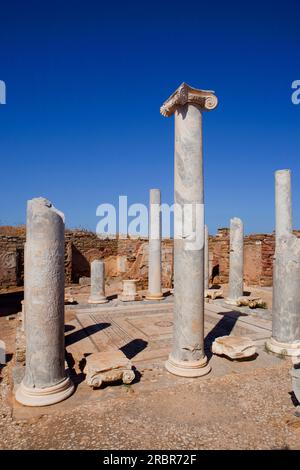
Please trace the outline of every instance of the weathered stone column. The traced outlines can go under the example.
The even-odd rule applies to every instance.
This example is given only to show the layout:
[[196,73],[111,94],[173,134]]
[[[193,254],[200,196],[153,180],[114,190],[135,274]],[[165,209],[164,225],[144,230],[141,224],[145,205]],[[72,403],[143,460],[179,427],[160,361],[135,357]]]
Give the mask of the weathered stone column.
[[[217,99],[213,92],[194,89],[183,83],[163,105],[160,112],[165,116],[175,115],[175,189],[174,246],[174,322],[173,347],[166,365],[167,370],[173,374],[188,377],[195,377],[207,374],[210,370],[204,350],[204,202],[202,148],[202,111],[214,109],[217,105]],[[184,228],[182,231],[182,213],[183,211]]]
[[205,225],[205,229],[204,248],[204,286],[205,290],[209,289],[209,236],[208,229],[207,225]]
[[280,170],[275,173],[276,237],[275,254],[273,264],[273,294],[272,317],[272,337],[266,341],[266,349],[277,354],[291,356],[300,356],[300,239],[292,234],[291,174],[290,170]]
[[51,203],[42,197],[28,201],[27,210],[26,245],[25,277],[26,357],[25,377],[16,392],[16,398],[20,403],[30,406],[46,406],[63,400],[73,393],[74,386],[66,375],[65,370],[64,327],[64,218],[63,214],[53,207]]
[[281,236],[292,232],[292,214],[291,191],[291,172],[288,168],[284,170],[279,170],[275,172],[275,226],[276,246],[278,241]]
[[141,296],[137,293],[137,284],[138,280],[130,279],[128,280],[124,280],[122,281],[123,285],[123,289],[121,294],[118,295],[118,299],[124,302],[129,301],[134,301],[141,300]]
[[229,269],[229,290],[228,295],[227,302],[231,303],[235,303],[237,299],[243,296],[243,252],[244,235],[243,230],[243,223],[240,219],[236,217],[230,220],[230,246]]
[[159,300],[163,299],[163,296],[161,288],[161,213],[160,209],[161,201],[161,194],[159,189],[150,189],[150,196],[149,219],[149,253],[148,257],[149,261],[148,278],[148,291],[146,299],[151,300]]
[[98,304],[107,303],[108,301],[105,295],[105,263],[100,260],[94,260],[91,264],[91,289],[90,296],[87,303],[94,304]]

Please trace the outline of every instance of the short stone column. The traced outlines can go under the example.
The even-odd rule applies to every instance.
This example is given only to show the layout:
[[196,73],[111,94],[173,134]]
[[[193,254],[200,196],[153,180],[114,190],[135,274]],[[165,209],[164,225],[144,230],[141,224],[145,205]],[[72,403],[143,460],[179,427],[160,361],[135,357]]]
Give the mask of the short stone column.
[[229,286],[227,302],[235,304],[238,299],[243,296],[243,270],[244,262],[243,249],[244,239],[243,222],[238,218],[236,217],[230,220],[230,245],[229,268]]
[[266,348],[270,351],[277,354],[289,356],[300,356],[300,243],[300,239],[293,235],[292,230],[292,221],[291,182],[291,174],[290,170],[281,170],[275,172],[276,238],[275,254],[273,264],[273,293],[272,316],[272,337],[266,341]]
[[149,240],[148,261],[149,265],[148,272],[148,292],[146,296],[146,300],[159,300],[163,299],[163,296],[161,288],[161,213],[160,209],[161,203],[161,194],[159,189],[150,189],[149,226]]
[[109,301],[105,295],[105,263],[101,260],[94,260],[91,264],[91,289],[90,296],[87,303],[94,304],[99,304],[106,303]]
[[217,105],[217,99],[213,92],[194,89],[183,83],[161,107],[161,113],[165,116],[175,115],[175,179],[174,183],[175,203],[174,230],[174,326],[172,350],[166,363],[167,370],[176,375],[188,377],[195,377],[207,374],[210,370],[204,350],[204,198],[202,148],[202,111],[214,109]]
[[122,293],[118,295],[118,299],[124,302],[129,301],[133,301],[140,300],[140,296],[137,292],[137,284],[138,280],[134,280],[130,279],[131,280],[123,280],[123,289]]
[[66,375],[65,368],[64,329],[64,215],[53,207],[49,201],[43,198],[37,198],[28,201],[27,210],[25,278],[25,290],[26,324],[25,328],[26,340],[26,365],[24,378],[16,392],[16,400],[27,406],[44,406],[59,402],[70,396],[74,388],[73,384]]
[[205,229],[204,248],[204,286],[205,290],[209,289],[209,236],[208,229],[207,225],[205,225]]

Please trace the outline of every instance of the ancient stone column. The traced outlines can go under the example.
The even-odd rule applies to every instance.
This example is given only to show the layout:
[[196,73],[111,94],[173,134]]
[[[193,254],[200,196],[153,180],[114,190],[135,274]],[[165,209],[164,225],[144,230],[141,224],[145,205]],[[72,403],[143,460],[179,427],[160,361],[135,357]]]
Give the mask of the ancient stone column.
[[230,245],[229,268],[229,290],[228,295],[227,302],[231,303],[235,303],[237,299],[243,296],[243,252],[244,233],[243,232],[243,223],[240,219],[236,217],[230,220]]
[[100,260],[94,260],[91,264],[91,289],[90,296],[87,303],[94,304],[98,304],[107,303],[108,301],[105,295],[105,263]]
[[272,316],[272,337],[266,341],[266,349],[277,354],[291,356],[300,356],[300,248],[300,239],[293,235],[292,230],[291,175],[290,170],[281,170],[275,172],[275,187],[276,241],[275,252],[273,264],[273,293]]
[[25,275],[25,289],[26,325],[25,329],[26,339],[26,366],[24,378],[16,392],[16,398],[20,403],[30,406],[44,406],[59,402],[70,396],[74,388],[65,371],[64,322],[64,218],[63,214],[53,207],[49,201],[43,198],[38,198],[28,201],[27,210]]
[[275,172],[275,228],[276,244],[281,236],[292,232],[292,214],[291,191],[291,172],[288,168],[284,170],[279,170]]
[[204,248],[204,287],[206,290],[209,289],[209,236],[208,229],[207,225],[205,225],[205,229]]
[[195,377],[207,374],[210,370],[204,350],[204,201],[203,178],[202,145],[202,111],[211,110],[217,106],[217,99],[213,92],[194,89],[183,83],[161,107],[161,113],[165,116],[175,115],[175,179],[174,183],[175,201],[174,232],[174,329],[172,350],[166,363],[167,370],[173,374],[188,377]]
[[130,280],[123,280],[123,289],[122,293],[118,295],[118,299],[124,302],[128,301],[132,301],[141,300],[140,296],[137,292],[137,284],[138,280],[128,279]]
[[163,299],[163,296],[161,288],[161,214],[160,210],[161,200],[161,194],[159,189],[150,189],[149,226],[149,250],[148,289],[146,299],[151,300],[159,300]]

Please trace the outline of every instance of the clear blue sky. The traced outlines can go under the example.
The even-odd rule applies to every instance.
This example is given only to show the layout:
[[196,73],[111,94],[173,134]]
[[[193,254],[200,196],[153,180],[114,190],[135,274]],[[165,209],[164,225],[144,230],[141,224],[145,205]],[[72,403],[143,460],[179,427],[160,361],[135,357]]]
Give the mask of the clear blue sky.
[[230,217],[239,216],[244,220],[246,232],[271,232],[274,227],[274,173],[275,169],[292,168],[294,226],[300,228],[300,105],[296,106],[291,103],[291,82],[300,78],[300,1],[271,2],[179,1],[145,1],[18,1],[0,2],[0,78],[7,84],[7,105],[0,105],[1,200],[0,205],[0,224],[19,224],[25,221],[26,199],[44,195],[65,213],[68,227],[82,226],[95,230],[98,219],[95,214],[97,205],[104,202],[116,204],[119,195],[128,195],[129,203],[140,202],[147,203],[149,188],[161,188],[164,202],[173,203],[173,118],[163,118],[159,112],[160,104],[184,81],[194,87],[214,89],[219,99],[218,109],[204,115],[204,149],[206,216],[211,234],[228,223]]

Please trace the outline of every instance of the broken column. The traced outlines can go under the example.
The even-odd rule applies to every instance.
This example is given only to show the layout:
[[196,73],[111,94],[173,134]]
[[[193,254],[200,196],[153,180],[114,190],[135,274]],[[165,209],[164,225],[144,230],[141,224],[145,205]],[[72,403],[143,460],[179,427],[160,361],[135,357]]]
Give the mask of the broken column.
[[148,292],[145,299],[152,300],[159,300],[163,299],[163,296],[161,288],[161,213],[160,209],[161,201],[161,194],[159,189],[150,189],[150,205],[149,209],[150,213],[149,222],[149,253],[148,257],[149,261],[148,274]]
[[25,277],[26,335],[26,365],[24,378],[16,392],[16,400],[27,406],[44,406],[59,402],[70,396],[73,391],[74,387],[65,371],[64,322],[64,216],[47,200],[43,198],[38,198],[28,201],[27,208]]
[[243,227],[243,223],[240,219],[236,217],[230,220],[230,245],[229,268],[229,288],[227,302],[235,304],[238,299],[243,296],[243,244],[244,240]]
[[204,286],[205,290],[209,289],[209,236],[208,229],[207,225],[205,225],[205,229],[204,248]]
[[91,289],[90,296],[87,303],[94,304],[99,304],[106,303],[109,301],[105,295],[105,263],[101,260],[94,260],[91,264]]
[[137,292],[137,284],[138,280],[131,279],[122,281],[123,285],[123,289],[121,294],[118,295],[118,299],[124,302],[131,301],[141,300],[140,296]]
[[[175,179],[174,183],[175,203],[174,230],[174,326],[172,350],[166,363],[167,370],[176,375],[188,377],[195,377],[207,374],[210,370],[204,350],[204,201],[202,147],[202,111],[211,110],[217,106],[217,99],[213,92],[194,89],[183,83],[161,107],[161,113],[165,116],[175,115]],[[182,225],[182,212],[184,215]]]
[[276,239],[275,252],[273,264],[273,293],[272,316],[272,337],[266,341],[266,348],[270,351],[277,354],[289,356],[300,356],[300,244],[300,239],[293,235],[292,228],[291,179],[291,174],[290,170],[280,170],[275,172],[275,189]]

